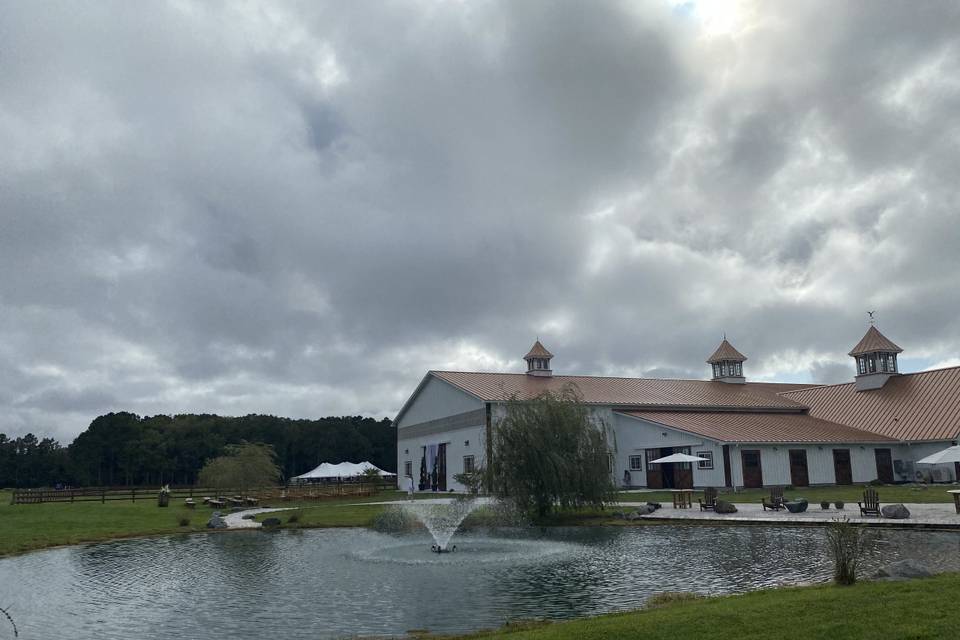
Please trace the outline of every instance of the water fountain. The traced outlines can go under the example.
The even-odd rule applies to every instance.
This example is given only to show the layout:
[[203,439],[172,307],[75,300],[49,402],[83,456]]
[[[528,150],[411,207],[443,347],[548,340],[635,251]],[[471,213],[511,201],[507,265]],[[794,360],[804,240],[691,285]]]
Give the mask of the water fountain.
[[425,526],[435,541],[431,549],[437,553],[445,553],[456,548],[448,548],[450,540],[466,517],[478,507],[491,503],[491,498],[469,498],[440,502],[411,500],[400,507],[403,511],[413,516]]

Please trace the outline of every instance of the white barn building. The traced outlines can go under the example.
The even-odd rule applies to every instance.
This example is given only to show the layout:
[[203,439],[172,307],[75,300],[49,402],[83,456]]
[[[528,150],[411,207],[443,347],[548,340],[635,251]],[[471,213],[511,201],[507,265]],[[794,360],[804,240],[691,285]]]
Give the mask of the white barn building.
[[[745,357],[725,339],[706,362],[711,366],[712,380],[690,380],[552,375],[552,355],[538,340],[526,355],[527,373],[429,371],[393,421],[398,435],[398,476],[411,476],[419,491],[463,490],[453,475],[479,467],[491,456],[489,432],[509,398],[529,398],[573,384],[597,417],[612,429],[616,447],[614,472],[620,486],[642,488],[797,486],[864,483],[877,479],[889,483],[921,480],[956,481],[960,465],[915,466],[918,459],[955,443],[960,435],[960,367],[901,375],[896,358],[902,350],[872,326],[849,354],[856,362],[854,381],[835,385],[816,385],[748,382],[744,370]],[[680,451],[708,459],[696,464],[653,464],[649,461]]]

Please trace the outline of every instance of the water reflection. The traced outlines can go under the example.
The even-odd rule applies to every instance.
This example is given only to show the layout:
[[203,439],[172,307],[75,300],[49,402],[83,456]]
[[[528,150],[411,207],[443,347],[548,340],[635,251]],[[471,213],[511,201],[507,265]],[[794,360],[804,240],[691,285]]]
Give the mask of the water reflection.
[[[25,638],[99,637],[105,640],[116,638],[259,638],[266,632],[287,638],[340,637],[346,635],[401,634],[410,629],[456,632],[499,625],[511,619],[575,617],[641,606],[649,595],[662,591],[735,592],[767,586],[822,581],[831,577],[822,528],[653,526],[630,528],[585,528],[473,531],[454,540],[460,550],[452,554],[431,554],[427,536],[391,536],[364,530],[320,530],[265,533],[260,531],[133,540],[54,550],[0,561],[0,602],[9,606]],[[960,570],[960,534],[948,532],[873,530],[863,572],[870,572],[881,563],[908,557],[942,569]]]

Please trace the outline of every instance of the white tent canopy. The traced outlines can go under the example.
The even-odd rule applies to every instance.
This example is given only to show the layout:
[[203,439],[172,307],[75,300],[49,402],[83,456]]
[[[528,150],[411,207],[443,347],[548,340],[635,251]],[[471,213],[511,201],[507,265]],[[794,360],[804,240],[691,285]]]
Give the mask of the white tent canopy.
[[683,453],[678,453],[670,455],[648,462],[650,464],[679,463],[694,462],[707,461],[707,459]]
[[351,478],[365,473],[369,469],[375,469],[381,477],[394,476],[395,474],[380,469],[368,461],[359,463],[345,462],[334,464],[324,462],[311,471],[293,478],[295,480],[325,479],[342,478]]
[[925,457],[917,461],[918,464],[942,464],[947,463],[960,462],[960,445],[954,445],[943,450]]

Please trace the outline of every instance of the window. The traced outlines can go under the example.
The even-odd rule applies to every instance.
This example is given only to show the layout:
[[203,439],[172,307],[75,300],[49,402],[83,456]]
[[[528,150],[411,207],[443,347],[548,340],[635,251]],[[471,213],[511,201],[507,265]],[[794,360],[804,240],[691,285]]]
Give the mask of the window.
[[474,455],[463,456],[463,473],[473,473],[475,469],[474,462]]
[[632,471],[642,471],[642,456],[634,455],[629,457],[629,469]]
[[469,440],[465,440],[464,442],[464,446],[467,447],[469,447],[470,442]]
[[697,462],[698,467],[696,468],[703,470],[711,470],[714,468],[713,455],[713,451],[697,451],[695,455],[699,457],[707,459],[708,460]]
[[407,460],[404,464],[404,475],[407,477],[412,477],[412,462]]

